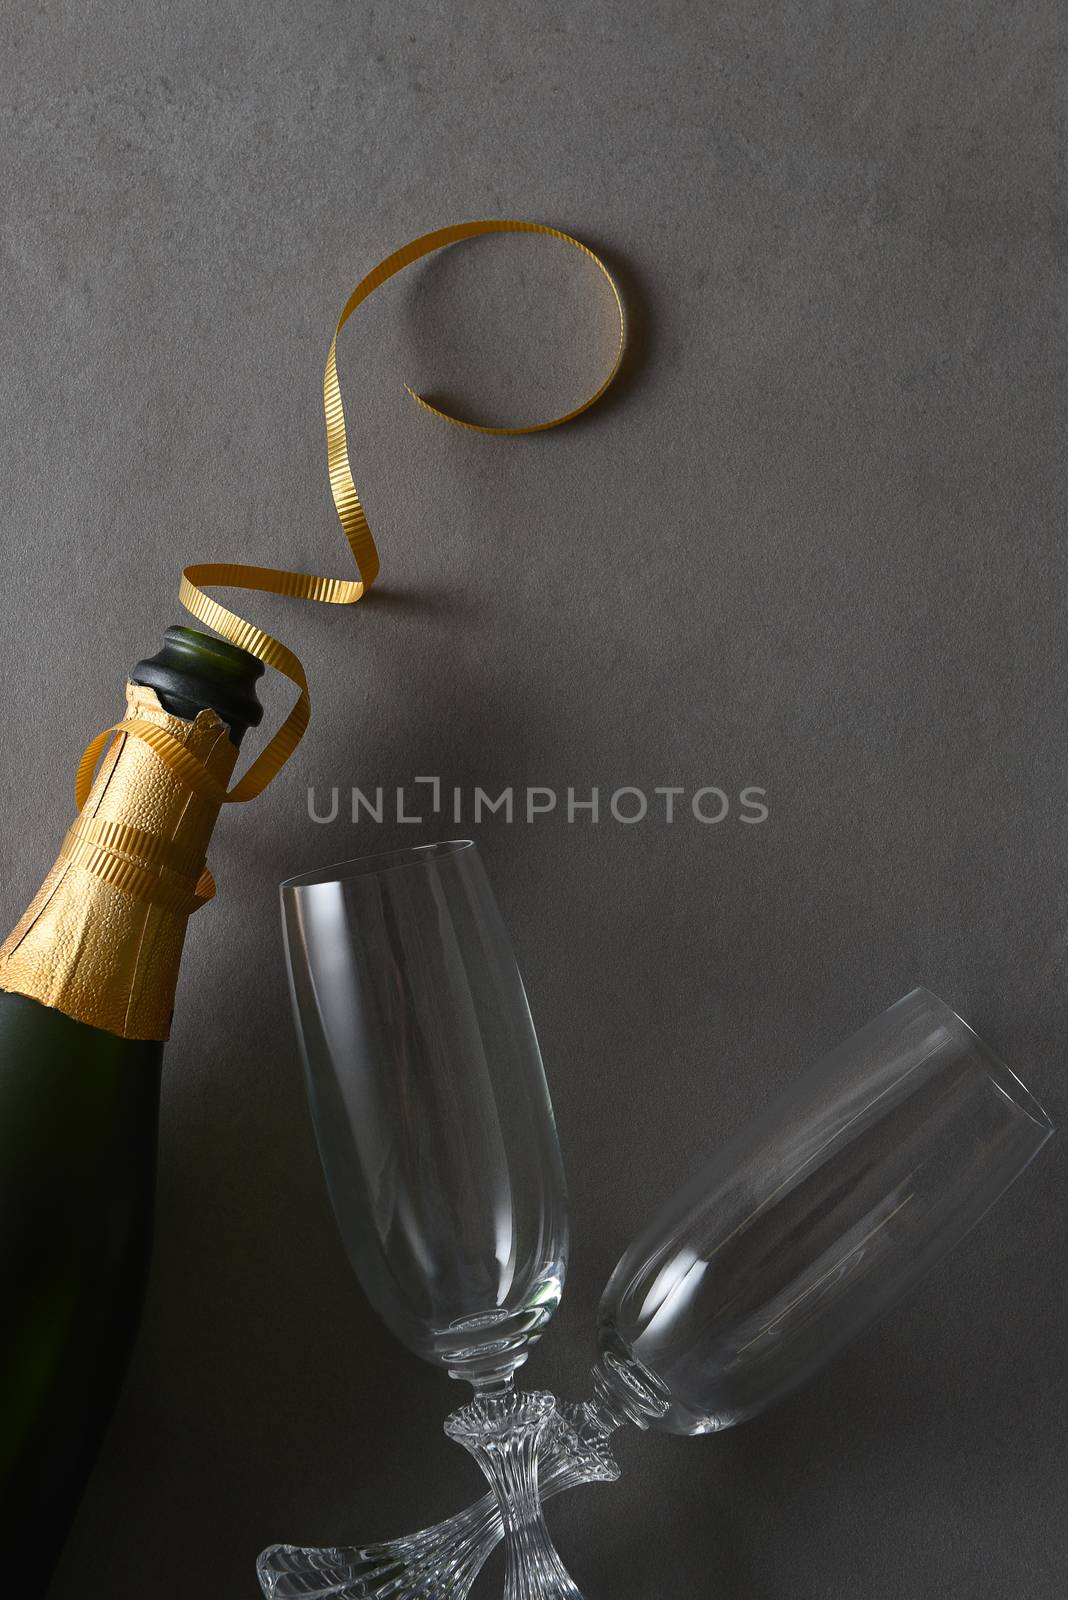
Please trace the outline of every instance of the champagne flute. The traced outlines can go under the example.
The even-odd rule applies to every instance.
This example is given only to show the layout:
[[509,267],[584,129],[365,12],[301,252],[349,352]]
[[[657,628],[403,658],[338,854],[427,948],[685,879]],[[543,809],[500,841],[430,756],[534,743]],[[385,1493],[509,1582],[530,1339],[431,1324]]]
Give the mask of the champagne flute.
[[538,1458],[544,1439],[563,1426],[551,1394],[515,1390],[514,1375],[558,1307],[565,1276],[569,1240],[562,1164],[541,1058],[516,960],[474,844],[460,841],[396,851],[292,879],[281,890],[287,960],[314,1125],[333,1207],[348,1254],[374,1309],[409,1350],[473,1387],[474,1400],[446,1420],[446,1433],[475,1456],[490,1483],[509,1541],[508,1600],[582,1600],[548,1537],[538,1493]]
[[[951,1009],[927,990],[917,988],[833,1051],[741,1131],[659,1210],[622,1257],[603,1294],[592,1400],[568,1409],[543,1463],[542,1494],[614,1474],[587,1474],[587,1460],[609,1461],[608,1436],[625,1422],[690,1435],[718,1432],[754,1416],[804,1382],[944,1258],[1033,1159],[1052,1131],[1048,1117],[1020,1081]],[[260,1580],[272,1600],[312,1594],[337,1600],[408,1599],[444,1593],[461,1600],[504,1530],[489,1498],[422,1535],[377,1545],[320,1551],[280,1545],[261,1557]],[[450,1571],[462,1576],[445,1590],[433,1587],[446,1551]]]

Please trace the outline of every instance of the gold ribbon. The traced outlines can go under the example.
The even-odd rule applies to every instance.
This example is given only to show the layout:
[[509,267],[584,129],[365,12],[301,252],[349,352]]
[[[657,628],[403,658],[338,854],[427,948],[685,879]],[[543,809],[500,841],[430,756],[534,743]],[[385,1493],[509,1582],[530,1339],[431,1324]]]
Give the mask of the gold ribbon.
[[103,731],[87,747],[80,761],[75,782],[76,808],[81,811],[89,795],[96,767],[105,749],[114,735],[121,734],[137,737],[150,746],[169,769],[193,791],[205,799],[221,804],[227,797],[225,789],[200,760],[164,729],[143,719],[130,718]]
[[[310,718],[310,694],[304,666],[295,654],[267,632],[236,615],[205,593],[207,587],[230,587],[332,604],[350,605],[360,601],[379,573],[378,552],[350,470],[345,418],[336,366],[337,338],[354,311],[374,290],[421,257],[463,240],[493,233],[530,233],[549,237],[579,249],[601,271],[613,295],[619,322],[618,343],[607,376],[585,401],[561,416],[519,427],[484,426],[450,415],[404,385],[411,397],[427,412],[462,429],[499,437],[527,435],[560,426],[584,413],[602,397],[618,373],[625,345],[625,315],[619,288],[605,264],[584,242],[545,224],[509,219],[490,219],[463,223],[429,232],[389,255],[362,279],[345,304],[330,343],[323,386],[329,479],[336,510],[359,577],[335,578],[237,563],[210,563],[191,565],[183,571],[178,599],[196,620],[283,674],[298,688],[298,698],[290,713],[241,778],[222,798],[229,803],[253,799],[272,781],[298,745]],[[216,782],[182,746],[153,724],[128,721],[100,735],[86,750],[78,770],[76,794],[79,810],[88,794],[95,766],[112,735],[118,731],[145,739],[164,763],[195,790]]]
[[76,774],[75,793],[78,816],[69,831],[60,855],[134,896],[165,908],[192,913],[216,895],[216,884],[203,859],[195,861],[175,844],[136,826],[98,820],[82,815],[99,760],[114,735],[133,736],[149,746],[180,781],[195,794],[217,806],[226,799],[226,788],[196,756],[167,730],[142,718],[131,717],[103,731],[85,749]]

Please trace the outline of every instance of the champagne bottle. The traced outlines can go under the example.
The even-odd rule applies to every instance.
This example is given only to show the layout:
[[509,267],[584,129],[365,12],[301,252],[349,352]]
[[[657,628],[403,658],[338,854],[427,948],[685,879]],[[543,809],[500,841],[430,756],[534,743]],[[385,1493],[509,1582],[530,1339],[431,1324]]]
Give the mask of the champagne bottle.
[[138,664],[127,687],[128,709],[58,860],[0,954],[0,1550],[1,1587],[25,1600],[43,1596],[124,1377],[145,1291],[151,1242],[161,1064],[187,919],[214,888],[203,867],[206,850],[243,733],[263,716],[254,686],[264,667],[246,652],[193,629],[169,628],[160,654]]

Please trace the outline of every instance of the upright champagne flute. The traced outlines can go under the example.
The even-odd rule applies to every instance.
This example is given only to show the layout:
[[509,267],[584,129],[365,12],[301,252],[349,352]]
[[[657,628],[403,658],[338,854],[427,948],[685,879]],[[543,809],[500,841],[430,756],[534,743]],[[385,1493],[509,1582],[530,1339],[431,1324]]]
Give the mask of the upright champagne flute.
[[[940,1263],[1032,1160],[1053,1131],[1048,1117],[1017,1077],[949,1007],[927,990],[917,988],[832,1052],[743,1129],[659,1210],[621,1258],[603,1294],[592,1400],[566,1409],[571,1427],[557,1431],[543,1466],[543,1492],[610,1477],[608,1436],[625,1422],[690,1435],[718,1432],[756,1415],[801,1384]],[[488,1499],[448,1522],[408,1540],[334,1550],[327,1565],[319,1552],[285,1547],[271,1558],[268,1593],[278,1600],[312,1593],[335,1600],[408,1600],[441,1592],[425,1586],[444,1550],[464,1581],[443,1591],[460,1600],[503,1531],[495,1505]],[[602,1462],[602,1470],[588,1475],[590,1459]]]
[[539,1048],[512,948],[474,844],[459,841],[398,851],[291,879],[280,890],[287,958],[314,1126],[333,1207],[350,1260],[374,1309],[410,1351],[473,1386],[474,1400],[447,1419],[446,1433],[473,1454],[489,1481],[508,1537],[507,1600],[582,1600],[548,1537],[538,1495],[538,1458],[547,1433],[562,1427],[550,1394],[516,1391],[513,1377],[557,1308],[565,1279],[568,1238],[563,1170]]

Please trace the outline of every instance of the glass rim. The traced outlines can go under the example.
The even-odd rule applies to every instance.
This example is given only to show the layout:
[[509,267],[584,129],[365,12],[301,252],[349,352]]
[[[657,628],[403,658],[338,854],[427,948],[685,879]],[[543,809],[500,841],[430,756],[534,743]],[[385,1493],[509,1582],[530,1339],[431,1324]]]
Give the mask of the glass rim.
[[1036,1097],[1014,1070],[953,1007],[925,986],[920,985],[903,998],[921,997],[941,1013],[955,1030],[964,1034],[967,1043],[977,1049],[989,1077],[995,1086],[1020,1111],[1049,1134],[1056,1130],[1052,1120]]
[[289,877],[279,884],[280,893],[343,882],[360,876],[373,876],[402,870],[459,855],[469,850],[478,850],[474,839],[454,839],[398,848],[393,850],[338,861]]

